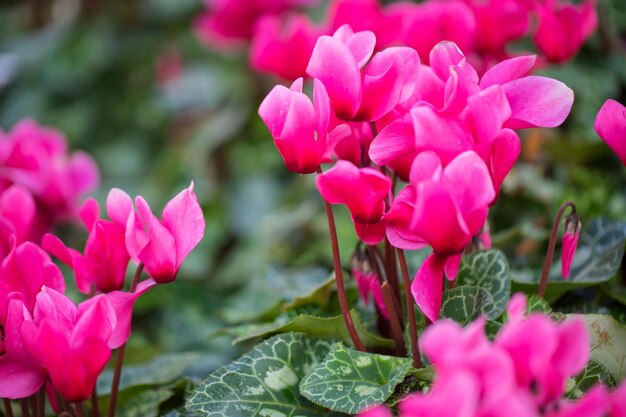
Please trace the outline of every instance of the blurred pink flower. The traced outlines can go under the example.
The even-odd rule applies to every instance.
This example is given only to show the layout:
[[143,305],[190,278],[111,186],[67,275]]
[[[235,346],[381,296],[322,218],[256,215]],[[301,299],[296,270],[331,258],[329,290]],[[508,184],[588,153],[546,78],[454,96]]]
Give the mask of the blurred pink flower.
[[544,0],[538,2],[536,7],[539,23],[534,39],[538,49],[550,62],[563,62],[573,57],[580,49],[589,36],[595,31],[598,23],[595,0],[585,0],[577,5],[559,0]]
[[0,259],[3,259],[11,249],[14,243],[19,244],[28,240],[31,236],[31,231],[37,214],[35,201],[29,191],[19,185],[13,185],[0,194]]
[[609,99],[604,104],[598,113],[595,121],[594,128],[597,133],[615,153],[620,159],[625,166],[626,164],[626,107],[615,100]]
[[375,36],[375,46],[376,50],[380,50],[389,46],[397,41],[401,33],[403,17],[396,13],[392,13],[386,8],[381,5],[379,0],[332,0],[328,8],[327,19],[333,31],[337,30],[344,25],[349,25],[354,32],[371,31]]
[[259,109],[259,115],[265,123],[274,139],[275,144],[282,156],[288,170],[295,173],[306,174],[315,172],[321,163],[330,161],[327,139],[327,134],[331,111],[328,95],[323,84],[316,80],[314,83],[313,102],[302,92],[303,82],[301,78],[292,83],[290,90],[282,86],[275,86],[263,101]]
[[91,157],[82,152],[68,153],[67,141],[59,131],[41,126],[36,121],[25,119],[16,124],[11,131],[0,135],[0,192],[3,192],[13,184],[17,184],[28,190],[33,196],[37,204],[37,214],[34,229],[31,233],[31,239],[37,241],[57,221],[70,218],[76,214],[79,200],[86,193],[91,191],[98,185],[99,177],[97,166]]
[[381,284],[378,275],[371,271],[362,271],[358,268],[352,268],[352,274],[356,283],[360,298],[365,304],[368,304],[371,296],[377,309],[385,319],[389,319],[388,312],[383,297]]
[[325,29],[314,26],[305,14],[291,13],[285,16],[266,15],[258,20],[255,27],[250,50],[250,65],[256,71],[268,73],[287,80],[295,80],[300,77],[306,77],[306,69],[317,38],[326,32]]

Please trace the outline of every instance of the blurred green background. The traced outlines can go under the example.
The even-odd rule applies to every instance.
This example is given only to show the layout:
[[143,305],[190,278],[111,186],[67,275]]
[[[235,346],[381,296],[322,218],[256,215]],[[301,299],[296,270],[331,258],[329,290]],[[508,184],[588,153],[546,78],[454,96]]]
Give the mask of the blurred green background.
[[[213,333],[252,309],[267,307],[269,291],[244,290],[248,285],[268,277],[288,281],[293,273],[318,274],[331,271],[331,259],[321,201],[315,191],[312,178],[287,173],[264,125],[256,114],[260,100],[276,81],[251,73],[244,53],[225,54],[208,50],[191,34],[190,21],[203,7],[199,0],[45,0],[0,1],[0,125],[5,129],[27,116],[64,131],[73,148],[86,150],[94,156],[102,170],[102,186],[96,196],[102,202],[111,187],[121,187],[132,195],[143,194],[156,210],[193,179],[207,219],[206,237],[184,265],[176,283],[155,289],[138,302],[127,361],[139,363],[163,352],[202,351],[189,374],[201,377],[241,352],[226,337],[208,338]],[[541,264],[552,219],[560,203],[570,198],[577,202],[582,221],[601,215],[626,221],[626,170],[592,130],[595,115],[607,97],[626,103],[626,0],[599,0],[601,27],[573,63],[541,71],[566,83],[575,90],[576,100],[572,114],[562,129],[524,131],[522,158],[505,183],[499,203],[489,216],[495,245],[506,251],[514,267],[534,268]],[[356,240],[347,211],[336,208],[345,267]],[[85,236],[79,227],[65,227],[63,232],[79,246]]]

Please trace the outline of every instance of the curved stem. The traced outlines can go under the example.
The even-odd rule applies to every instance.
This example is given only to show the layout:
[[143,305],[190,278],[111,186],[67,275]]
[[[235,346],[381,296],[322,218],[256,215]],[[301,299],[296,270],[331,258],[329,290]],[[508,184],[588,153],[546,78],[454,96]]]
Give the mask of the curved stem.
[[[365,347],[359,337],[351,317],[345,291],[344,282],[337,237],[336,227],[332,208],[328,202],[323,199],[328,222],[333,259],[335,276],[340,308],[349,334],[356,348],[361,351],[366,351]],[[321,167],[318,170],[318,174],[322,174]],[[113,417],[111,414],[109,417]]]
[[406,352],[405,351],[402,328],[399,319],[399,313],[396,308],[393,298],[393,292],[388,282],[384,282],[381,287],[381,289],[385,305],[387,309],[393,337],[396,345],[395,353],[399,356],[404,356]]
[[541,277],[537,294],[542,297],[544,296],[547,288],[549,275],[554,255],[560,222],[565,210],[569,207],[571,207],[572,214],[576,212],[576,205],[571,201],[567,201],[561,205],[557,213],[551,232],[547,253],[545,258]]
[[410,291],[411,286],[406,259],[403,250],[396,248],[401,269],[407,310],[407,317],[408,323],[412,357],[413,361],[413,366],[417,369],[421,368],[421,357],[419,349],[417,326],[415,314],[415,302]]
[[6,417],[13,417],[13,413],[11,401],[10,400],[5,398],[4,400],[3,398],[4,409]]
[[[118,348],[116,358],[116,362],[112,381],[108,413],[108,417],[115,417],[115,412],[120,381],[123,362],[125,351],[125,344]],[[130,285],[129,292],[134,292],[139,282],[144,267],[143,263],[139,263]]]

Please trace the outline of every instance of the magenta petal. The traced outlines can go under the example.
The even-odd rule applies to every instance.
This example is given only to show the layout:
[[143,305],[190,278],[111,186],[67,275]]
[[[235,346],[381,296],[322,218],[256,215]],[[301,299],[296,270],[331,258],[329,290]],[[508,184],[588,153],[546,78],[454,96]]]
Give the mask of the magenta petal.
[[133,209],[132,198],[122,190],[117,188],[112,188],[107,196],[106,205],[107,213],[110,219],[117,224],[124,226],[126,226],[129,216]]
[[453,160],[450,163],[443,171],[442,180],[446,185],[448,191],[463,212],[470,212],[486,206],[495,198],[495,193],[491,179],[487,167],[482,159],[474,151],[468,151],[461,154]]
[[389,48],[381,52],[377,53],[367,66],[363,74],[363,94],[361,107],[356,117],[362,120],[374,121],[379,119],[393,109],[399,102],[402,95],[404,84],[404,59],[406,59],[404,52],[404,48]]
[[450,71],[451,67],[455,66],[465,59],[464,55],[454,42],[444,41],[437,44],[432,50],[430,54],[430,65],[435,74],[442,80],[447,80],[450,75]]
[[380,222],[376,223],[363,223],[355,222],[354,224],[356,233],[361,240],[365,243],[369,245],[375,245],[379,243],[384,239],[385,235],[385,227],[384,223]]
[[349,48],[339,40],[328,36],[322,36],[318,40],[312,54],[306,73],[313,78],[319,79],[325,86],[337,116],[344,119],[352,119],[360,106],[362,94],[361,73],[353,55]]
[[278,85],[273,88],[262,102],[259,108],[259,114],[261,118],[265,123],[272,136],[276,138],[280,137],[284,127],[285,119],[292,100],[292,91],[283,86]]
[[42,246],[45,250],[61,260],[62,262],[71,267],[73,267],[74,260],[74,256],[78,255],[81,256],[78,252],[68,248],[59,238],[51,234],[45,234],[42,241]]
[[106,294],[107,297],[116,314],[117,322],[112,334],[108,341],[108,345],[110,349],[115,349],[126,343],[131,333],[132,312],[134,304],[138,298],[157,283],[152,279],[148,279],[140,283],[134,293],[116,291]]
[[608,99],[604,104],[598,113],[595,121],[594,128],[598,134],[617,155],[625,166],[626,164],[626,107],[614,100]]
[[500,132],[504,123],[511,117],[511,109],[505,94],[499,86],[492,86],[468,98],[467,103],[468,109],[476,136],[480,142],[489,142],[495,138]]
[[441,177],[443,170],[440,158],[435,152],[429,151],[425,151],[418,154],[414,160],[411,168],[410,177],[410,181],[412,185],[416,186],[422,182],[431,181],[438,181]]
[[574,92],[562,82],[549,78],[537,76],[529,76],[508,82],[502,86],[511,107],[511,118],[505,126],[514,129],[533,127],[556,127],[563,123],[569,114],[574,100]]
[[193,181],[189,187],[181,192],[166,204],[162,214],[163,221],[174,237],[176,254],[176,268],[178,268],[186,257],[195,247],[203,237],[205,229],[205,222],[203,213],[193,189]]
[[354,34],[348,38],[346,44],[353,55],[359,69],[362,69],[369,60],[373,53],[376,43],[376,38],[373,32],[369,31],[361,31]]
[[444,268],[446,259],[434,254],[430,254],[426,259],[418,271],[411,286],[411,292],[417,304],[426,317],[432,322],[437,321],[441,309]]
[[575,255],[579,237],[579,233],[566,232],[563,236],[562,241],[562,274],[564,279],[569,279],[571,265]]
[[99,205],[97,201],[93,198],[89,198],[84,202],[79,214],[82,221],[88,231],[92,230],[93,226],[100,217],[99,209]]
[[13,185],[4,191],[0,197],[0,218],[4,218],[8,220],[13,228],[18,242],[22,242],[28,239],[31,227],[37,211],[33,197],[29,191],[18,185]]
[[413,123],[409,114],[388,125],[375,137],[370,146],[369,153],[370,159],[378,165],[382,166],[390,164],[407,154],[415,151],[415,143]]
[[13,355],[7,354],[0,357],[0,397],[10,399],[19,399],[26,398],[36,393],[42,387],[46,380],[46,374],[43,369],[30,363],[21,361]]
[[519,156],[521,151],[521,145],[518,135],[513,131],[509,129],[503,129],[493,142],[491,148],[488,162],[489,168],[497,198],[502,184],[507,175],[513,167]]
[[448,280],[452,281],[456,280],[460,265],[462,256],[462,254],[457,254],[459,255],[454,255],[447,258],[444,269],[445,275]]
[[483,90],[494,85],[501,85],[526,76],[532,69],[536,61],[536,55],[529,55],[512,58],[501,62],[495,65],[485,72],[480,82],[480,86]]
[[103,341],[108,341],[111,336],[116,325],[117,318],[114,310],[106,296],[104,294],[100,294],[85,301],[78,305],[77,312],[77,318],[70,339],[70,347],[78,346],[84,339],[93,338]]
[[176,277],[178,266],[176,253],[171,249],[175,248],[175,238],[167,228],[156,218],[152,225],[151,229],[150,239],[139,255],[139,260],[144,263],[146,272],[158,283],[165,283],[173,281]]
[[318,134],[317,141],[325,141],[328,133],[331,114],[331,105],[328,93],[323,83],[319,80],[315,78],[313,91],[315,116],[317,122],[317,126],[316,130]]
[[584,322],[579,318],[572,318],[561,323],[558,327],[558,333],[559,341],[551,363],[562,375],[569,376],[574,376],[581,372],[589,360],[590,352],[589,348],[590,344],[589,335]]

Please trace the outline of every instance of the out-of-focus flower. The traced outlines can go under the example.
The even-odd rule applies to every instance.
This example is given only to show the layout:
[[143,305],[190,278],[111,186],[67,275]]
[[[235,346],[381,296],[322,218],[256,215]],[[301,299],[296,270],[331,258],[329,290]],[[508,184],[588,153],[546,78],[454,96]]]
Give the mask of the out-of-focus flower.
[[626,164],[626,107],[615,100],[609,99],[604,104],[598,113],[595,121],[594,128],[597,133],[615,153],[620,159],[625,166]]
[[328,95],[324,86],[320,81],[314,81],[314,98],[313,102],[302,92],[303,80],[298,78],[292,85],[290,89],[282,86],[276,86],[263,101],[259,109],[259,114],[265,123],[274,139],[275,145],[281,154],[288,170],[296,173],[305,174],[316,172],[321,163],[330,161],[327,137],[331,109]]
[[42,243],[44,248],[56,256],[74,270],[77,287],[80,291],[86,294],[90,293],[93,285],[97,291],[105,293],[121,289],[124,283],[127,268],[130,258],[125,242],[126,224],[132,205],[131,199],[119,189],[112,189],[109,194],[107,201],[107,211],[112,221],[100,219],[99,206],[95,200],[90,199],[85,202],[81,211],[81,217],[89,235],[85,245],[84,254],[65,246],[61,240],[55,236],[49,234],[45,235]]
[[580,4],[574,4],[570,2],[562,2],[562,0],[545,0],[539,2],[536,8],[539,22],[537,30],[534,36],[534,40],[540,52],[551,62],[564,62],[576,54],[590,35],[595,31],[598,23],[595,0],[585,0]]
[[573,261],[576,251],[580,233],[581,223],[574,211],[565,220],[565,232],[562,239],[562,275],[564,279],[569,278],[571,265]]
[[285,16],[268,15],[259,19],[255,27],[250,50],[250,64],[253,69],[274,75],[287,80],[295,80],[300,77],[306,77],[306,69],[317,38],[327,32],[323,28],[319,28],[313,25],[305,14],[292,13]]
[[[165,205],[160,219],[154,215],[145,199],[139,195],[135,200],[137,211],[131,211],[127,218],[125,242],[128,253],[135,262],[144,264],[146,272],[158,283],[166,283],[175,280],[178,271],[184,260],[200,241],[204,235],[205,223],[201,207],[193,190],[193,181],[188,188],[182,191]],[[130,198],[120,190],[118,198],[129,202]],[[110,216],[115,220],[118,215],[109,212]],[[126,202],[122,207],[128,207]]]
[[351,213],[357,235],[364,243],[373,245],[382,241],[385,233],[385,227],[381,220],[385,207],[385,200],[391,188],[391,180],[381,173],[371,168],[359,168],[347,161],[339,160],[333,168],[317,177],[317,188],[324,199],[331,204],[343,204],[347,206]]
[[37,204],[37,214],[30,238],[36,242],[57,221],[69,218],[76,214],[79,200],[84,194],[94,189],[100,180],[98,170],[92,158],[83,152],[68,153],[67,141],[59,131],[41,126],[34,121],[26,119],[16,124],[11,131],[0,135],[0,193],[15,184],[22,186],[32,194]]
[[24,187],[17,185],[12,185],[0,195],[0,259],[3,259],[11,249],[13,243],[19,244],[28,240],[31,235],[31,230],[34,223],[37,212],[35,201],[30,193]]
[[403,17],[385,8],[381,5],[379,0],[333,0],[328,7],[328,15],[327,20],[334,32],[344,25],[349,25],[355,32],[370,31],[375,35],[376,50],[380,50],[396,42],[401,33]]

